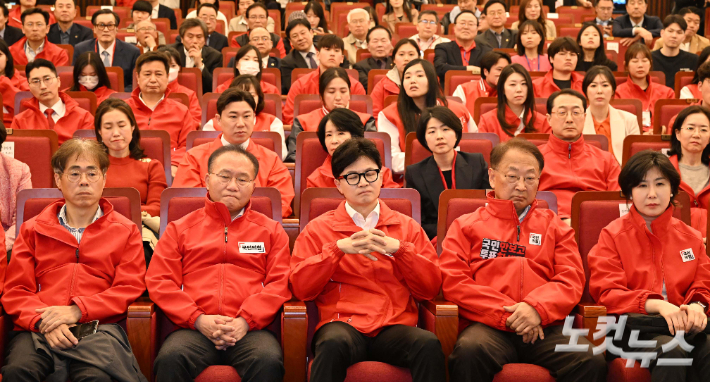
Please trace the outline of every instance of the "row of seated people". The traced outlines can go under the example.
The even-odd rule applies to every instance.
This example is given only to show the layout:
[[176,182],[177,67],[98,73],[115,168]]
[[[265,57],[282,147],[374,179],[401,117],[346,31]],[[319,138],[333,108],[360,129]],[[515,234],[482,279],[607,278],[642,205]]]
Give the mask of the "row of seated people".
[[[562,324],[580,300],[588,282],[590,297],[610,314],[656,315],[668,328],[639,335],[638,340],[657,341],[650,349],[659,357],[651,363],[650,378],[683,381],[690,371],[707,380],[709,350],[705,332],[710,294],[710,265],[700,233],[674,216],[673,197],[679,195],[680,176],[666,155],[648,150],[634,155],[619,173],[618,182],[631,208],[601,231],[598,243],[589,251],[587,278],[573,230],[535,199],[546,163],[543,153],[531,142],[516,138],[493,148],[487,182],[492,188],[484,207],[453,220],[442,242],[440,257],[415,219],[397,211],[381,198],[382,163],[377,146],[367,139],[355,138],[343,142],[332,154],[334,184],[345,199],[336,208],[307,223],[289,254],[287,235],[276,221],[256,211],[251,201],[260,167],[259,159],[237,144],[220,147],[209,156],[204,206],[167,225],[146,272],[139,228],[102,197],[111,162],[102,144],[90,140],[70,139],[52,157],[55,179],[63,197],[23,224],[4,276],[2,307],[15,324],[1,372],[5,379],[41,381],[50,376],[73,380],[156,380],[192,381],[214,365],[230,365],[244,381],[282,381],[286,360],[271,323],[290,298],[314,302],[317,307],[309,375],[311,381],[344,381],[363,360],[403,367],[410,381],[446,381],[446,356],[450,381],[491,380],[509,364],[528,363],[544,368],[534,376],[540,380],[606,381],[608,366],[603,354],[594,354],[586,336],[576,340],[587,349],[580,352],[555,352],[556,346],[570,343]],[[145,291],[177,330],[165,334],[150,375],[142,375],[121,323],[129,307]],[[445,352],[438,335],[418,327],[417,304],[434,300],[441,290],[461,318],[456,343]],[[568,90],[554,96],[551,123],[555,131],[581,119],[585,98]],[[451,133],[438,119],[461,123],[450,110],[439,106],[421,116],[428,130],[450,137]],[[236,97],[230,109],[241,116],[255,107],[247,92],[231,92]],[[98,320],[97,334],[77,339],[69,327]],[[627,327],[615,344],[628,351],[639,351]],[[695,350],[663,347],[682,333]],[[663,366],[661,360],[692,357],[692,367]],[[706,120],[698,127],[710,131],[710,110],[694,107]],[[116,118],[118,128],[127,121]]]

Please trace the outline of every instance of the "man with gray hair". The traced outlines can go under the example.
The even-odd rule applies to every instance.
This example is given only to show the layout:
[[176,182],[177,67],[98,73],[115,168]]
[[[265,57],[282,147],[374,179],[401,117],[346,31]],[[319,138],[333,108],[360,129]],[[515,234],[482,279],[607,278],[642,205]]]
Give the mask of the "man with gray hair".
[[367,44],[366,39],[370,24],[370,14],[365,10],[361,8],[357,8],[350,11],[347,16],[348,25],[350,33],[348,36],[343,39],[345,47],[346,58],[352,63],[357,62],[356,55],[358,49],[367,49]]
[[165,45],[165,39],[162,32],[158,31],[156,25],[148,19],[135,23],[135,46],[144,48],[144,51],[155,51],[159,45]]
[[181,41],[172,45],[179,53],[181,57],[181,66],[187,68],[197,68],[201,70],[202,74],[203,93],[212,92],[212,74],[215,68],[222,66],[222,54],[214,49],[206,45],[206,37],[208,33],[207,27],[203,21],[199,19],[185,19],[180,27],[179,32]]

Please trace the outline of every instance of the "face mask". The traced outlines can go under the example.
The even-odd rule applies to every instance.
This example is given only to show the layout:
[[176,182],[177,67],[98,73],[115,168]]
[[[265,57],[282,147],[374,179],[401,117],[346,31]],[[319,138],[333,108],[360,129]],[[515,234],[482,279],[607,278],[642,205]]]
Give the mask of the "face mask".
[[242,74],[246,74],[255,76],[259,74],[260,72],[260,67],[258,62],[252,61],[240,61],[239,66],[239,73]]
[[169,73],[169,81],[170,83],[174,81],[178,78],[179,70],[179,68],[170,68]]
[[98,86],[99,80],[98,76],[79,76],[78,80],[79,84],[90,90],[92,90]]

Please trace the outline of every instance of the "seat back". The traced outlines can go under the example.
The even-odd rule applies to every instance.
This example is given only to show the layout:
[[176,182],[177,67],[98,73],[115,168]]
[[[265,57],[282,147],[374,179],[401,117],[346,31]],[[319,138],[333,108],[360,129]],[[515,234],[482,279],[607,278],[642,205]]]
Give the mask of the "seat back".
[[118,67],[108,67],[106,68],[110,83],[111,89],[120,92],[124,92],[124,73],[122,68]]
[[274,68],[266,68],[262,70],[261,77],[261,81],[265,82],[275,86],[279,91],[279,96],[282,88],[281,85],[281,74],[280,69]]
[[496,108],[498,100],[497,97],[480,97],[475,100],[474,103],[473,117],[476,124],[479,124],[480,118],[483,114]]
[[67,91],[66,93],[79,104],[79,106],[93,115],[95,115],[97,107],[97,98],[95,94],[90,91]]
[[667,127],[667,132],[672,131],[672,126],[670,126],[670,120],[687,107],[694,103],[694,99],[660,99],[655,102],[653,113],[653,130],[654,134],[661,134],[663,126]]
[[264,108],[262,112],[276,116],[279,120],[283,120],[282,113],[282,100],[280,94],[264,94],[264,99],[265,103]]
[[691,84],[692,80],[696,74],[695,72],[688,72],[680,71],[675,74],[675,80],[674,84],[675,96],[676,98],[680,98],[680,93],[683,87],[687,86],[687,85]]
[[480,80],[481,76],[477,75],[465,70],[451,70],[446,72],[445,77],[444,91],[446,96],[451,96],[454,92],[458,86],[468,82]]
[[58,148],[58,136],[56,132],[52,130],[29,130],[7,129],[7,137],[3,145],[14,145],[14,158],[28,165],[32,176],[33,187],[38,188],[50,188],[54,186],[54,172],[51,165],[51,158]]
[[405,38],[409,38],[414,35],[418,34],[417,26],[413,24],[409,23],[395,23],[395,33],[403,39]]
[[643,105],[639,99],[611,99],[610,105],[617,109],[625,111],[630,113],[636,115],[638,122],[638,126],[641,128],[643,125]]
[[592,15],[596,14],[593,8],[589,8],[574,6],[560,6],[555,8],[558,14],[569,14],[573,15],[575,23],[582,23],[582,16]]
[[[455,190],[445,190],[440,195],[439,202],[437,232],[437,251],[440,255],[442,251],[442,244],[450,226],[456,219],[463,215],[474,212],[481,207],[485,207],[487,203],[486,190],[468,190],[459,189]],[[544,208],[549,209],[557,213],[557,199],[553,192],[545,191],[538,191],[536,198],[538,201],[538,208]]]
[[[609,151],[609,144],[608,140],[605,135],[591,134],[584,134],[585,143],[587,143],[605,151]],[[538,147],[543,145],[549,141],[550,134],[536,133],[522,133],[517,136],[523,138],[533,143]]]
[[[202,124],[203,126],[217,114],[217,101],[221,93],[205,93],[202,98]],[[264,108],[261,112],[275,116],[280,120],[282,119],[282,103],[281,96],[276,94],[264,94]]]
[[202,73],[199,68],[181,68],[177,80],[179,84],[188,88],[188,89],[194,90],[199,100],[202,96],[203,90],[202,77]]
[[[498,136],[494,133],[463,133],[459,145],[460,151],[471,153],[481,153],[488,164],[490,162],[490,153],[493,148],[499,144],[500,140]],[[418,140],[415,132],[407,133],[405,144],[405,168],[410,165],[422,161],[433,154],[423,146]]]
[[578,24],[556,24],[557,34],[558,37],[569,37],[575,39],[579,33],[582,27],[575,26]]
[[356,62],[359,62],[368,58],[372,57],[372,55],[369,50],[365,49],[358,49],[356,52]]
[[641,151],[646,150],[660,151],[667,154],[667,153],[670,148],[670,135],[630,135],[624,138],[622,161],[622,168],[633,155]]
[[[584,191],[575,193],[572,199],[571,216],[571,226],[574,230],[576,240],[583,262],[587,282],[586,283],[581,302],[593,302],[587,287],[590,275],[587,258],[588,254],[597,243],[602,229],[622,215],[622,208],[626,212],[632,204],[618,191]],[[675,198],[681,207],[675,209],[674,216],[690,226],[690,200],[688,195],[681,190]]]
[[435,54],[435,50],[433,49],[428,49],[423,52],[423,58],[433,64],[434,62]]
[[[309,94],[299,94],[295,96],[294,105],[294,116],[306,114],[321,107],[322,103],[319,95]],[[372,115],[372,98],[368,95],[351,95],[348,109],[358,112]]]
[[389,70],[385,69],[371,69],[368,73],[368,83],[367,94],[370,95],[374,89],[375,85],[384,79]]
[[[73,79],[73,66],[60,66],[56,67],[57,73],[59,78],[61,82],[61,86],[60,90],[65,91],[72,88],[74,84]],[[68,56],[71,57],[73,56]]]
[[216,92],[218,87],[226,82],[232,83],[231,82],[234,77],[234,69],[227,67],[223,67],[221,68],[215,68],[213,75],[213,81],[212,88],[213,92]]

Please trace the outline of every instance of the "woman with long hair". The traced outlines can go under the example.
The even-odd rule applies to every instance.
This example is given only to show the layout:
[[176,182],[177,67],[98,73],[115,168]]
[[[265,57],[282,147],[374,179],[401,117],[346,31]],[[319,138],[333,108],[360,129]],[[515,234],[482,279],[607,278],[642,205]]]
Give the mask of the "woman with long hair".
[[[262,68],[262,56],[256,47],[252,45],[247,45],[240,48],[235,56],[234,77],[235,78],[242,74],[253,75],[260,81],[261,87],[265,94],[281,94],[281,91],[274,85],[261,80]],[[219,85],[215,91],[215,93],[221,93],[231,86],[232,79],[231,79]]]
[[316,1],[311,0],[305,5],[304,12],[311,26],[311,30],[314,35],[329,34],[333,32],[329,30],[327,20],[325,16],[324,10],[320,3]]
[[541,36],[544,36],[543,41],[546,39],[552,40],[557,37],[556,30],[554,22],[546,19],[543,9],[543,3],[539,0],[522,0],[520,4],[520,11],[518,17],[518,21],[516,21],[512,24],[510,29],[515,30],[520,30],[519,28],[525,21],[532,20],[537,21],[541,26],[545,33]]
[[201,125],[202,111],[201,105],[195,91],[184,86],[179,83],[178,80],[179,72],[183,69],[180,65],[181,59],[177,50],[170,46],[160,46],[157,51],[167,54],[170,63],[170,67],[168,75],[169,83],[166,89],[172,93],[182,93],[188,95],[190,113],[194,121],[200,125]]
[[392,170],[401,173],[404,169],[404,153],[407,133],[415,132],[422,112],[425,108],[441,105],[450,108],[461,121],[465,132],[477,132],[478,129],[469,112],[461,103],[447,101],[439,85],[438,80],[433,64],[426,60],[416,59],[409,62],[404,68],[398,101],[382,110],[379,114],[377,120],[378,131],[386,132],[391,136]]
[[521,64],[512,64],[503,69],[498,81],[498,103],[497,108],[482,115],[479,121],[479,132],[491,132],[497,134],[502,143],[522,133],[547,133],[551,132],[550,124],[544,115],[536,111],[531,77]]
[[89,91],[95,93],[97,100],[97,104],[100,104],[112,94],[118,92],[110,87],[111,86],[107,71],[97,52],[89,51],[79,55],[74,63],[73,76],[74,83],[70,90],[73,91]]
[[697,66],[695,69],[694,76],[689,85],[684,86],[681,90],[679,97],[681,99],[695,99],[702,100],[703,98],[701,93],[698,87],[699,79],[698,74],[700,66],[710,60],[710,46],[703,49],[699,55]]
[[382,80],[376,83],[370,95],[373,101],[373,114],[376,118],[384,107],[385,99],[389,96],[399,94],[403,69],[411,61],[421,57],[420,49],[416,42],[410,39],[402,39],[397,42],[392,52],[393,67]]
[[544,72],[552,70],[547,54],[543,54],[545,43],[543,27],[536,20],[527,20],[520,24],[517,36],[517,41],[516,45],[518,54],[511,57],[512,63],[516,63],[522,65],[527,71]]
[[587,71],[592,67],[598,65],[606,66],[612,71],[618,71],[618,65],[607,57],[605,51],[603,41],[603,34],[598,25],[594,22],[585,22],[582,26],[576,40],[582,51],[581,57],[577,62],[576,71]]
[[391,33],[395,33],[395,24],[401,22],[415,24],[418,19],[418,12],[416,8],[412,7],[408,0],[386,0],[385,5],[385,13],[382,18],[382,25],[388,28]]
[[21,91],[29,91],[29,87],[27,79],[20,75],[18,71],[14,69],[13,59],[8,46],[4,40],[0,39],[0,94],[2,94],[3,118],[3,122],[6,126],[10,126],[15,113],[14,101],[17,93]]

